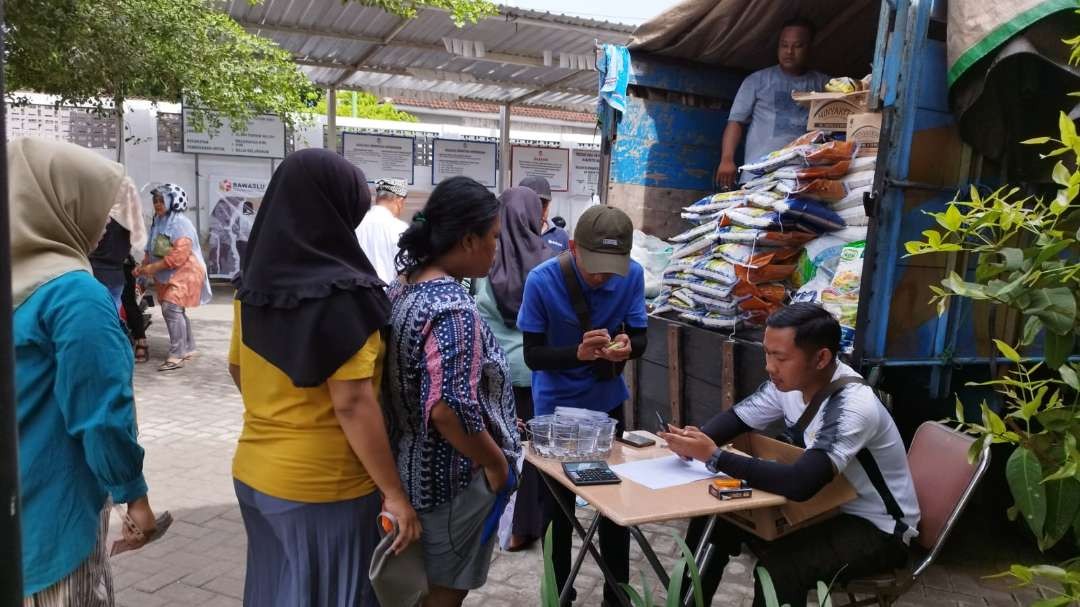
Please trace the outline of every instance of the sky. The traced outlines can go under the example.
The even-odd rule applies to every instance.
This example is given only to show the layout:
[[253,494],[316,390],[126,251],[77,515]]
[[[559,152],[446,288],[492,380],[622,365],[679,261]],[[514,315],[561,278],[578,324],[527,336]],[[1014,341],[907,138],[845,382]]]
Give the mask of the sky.
[[502,4],[535,10],[566,14],[566,15],[638,25],[678,3],[681,0],[591,0],[587,3],[580,0],[502,0]]

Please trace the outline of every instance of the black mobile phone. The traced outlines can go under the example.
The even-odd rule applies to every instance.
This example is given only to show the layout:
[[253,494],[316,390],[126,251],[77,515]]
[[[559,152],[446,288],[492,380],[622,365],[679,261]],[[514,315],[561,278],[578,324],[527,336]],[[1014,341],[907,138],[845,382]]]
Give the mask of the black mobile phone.
[[616,440],[635,448],[642,448],[654,445],[656,441],[636,434],[625,432],[616,437]]
[[669,432],[668,424],[659,411],[654,411],[658,424],[658,432]]

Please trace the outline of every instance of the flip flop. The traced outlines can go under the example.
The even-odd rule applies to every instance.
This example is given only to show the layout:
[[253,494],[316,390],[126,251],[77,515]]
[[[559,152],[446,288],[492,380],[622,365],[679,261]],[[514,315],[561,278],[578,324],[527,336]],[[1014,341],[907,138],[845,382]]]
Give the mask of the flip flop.
[[196,357],[198,355],[198,351],[192,351],[185,355],[182,359],[184,361],[189,361]]
[[113,557],[122,553],[144,547],[163,536],[173,522],[173,518],[170,512],[166,511],[157,516],[155,523],[155,529],[148,536],[125,511],[116,505],[115,509],[120,515],[124,526],[134,538],[134,541],[122,538],[114,542],[110,550],[109,556]]
[[157,370],[160,372],[165,371],[171,371],[181,369],[184,365],[182,360],[179,362],[169,361],[167,360],[160,365]]

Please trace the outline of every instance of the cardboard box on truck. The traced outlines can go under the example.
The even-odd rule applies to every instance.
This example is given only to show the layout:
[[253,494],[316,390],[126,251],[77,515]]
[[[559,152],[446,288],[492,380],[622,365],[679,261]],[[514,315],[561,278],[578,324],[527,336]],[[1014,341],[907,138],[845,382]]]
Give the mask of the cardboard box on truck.
[[[730,522],[765,540],[773,540],[838,514],[840,506],[854,499],[858,495],[843,475],[839,475],[809,500],[802,502],[789,501],[785,505],[730,513],[723,516]],[[795,446],[755,433],[750,433],[735,441],[734,446],[741,451],[758,458],[789,464],[798,459],[804,450]]]
[[818,130],[831,131],[846,131],[848,117],[853,114],[863,113],[867,111],[868,91],[858,91],[851,93],[810,92],[792,92],[792,98],[797,102],[809,106],[809,114],[807,126],[808,131]]
[[847,140],[856,142],[860,145],[855,157],[864,157],[877,156],[879,147],[880,135],[882,120],[882,113],[860,113],[848,115]]

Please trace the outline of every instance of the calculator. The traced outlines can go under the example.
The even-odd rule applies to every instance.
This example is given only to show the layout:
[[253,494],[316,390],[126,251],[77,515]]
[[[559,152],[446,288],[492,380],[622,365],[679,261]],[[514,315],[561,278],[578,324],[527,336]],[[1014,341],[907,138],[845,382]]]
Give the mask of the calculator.
[[577,486],[617,484],[622,480],[616,475],[604,461],[586,461],[584,462],[565,462],[561,465],[567,477]]

